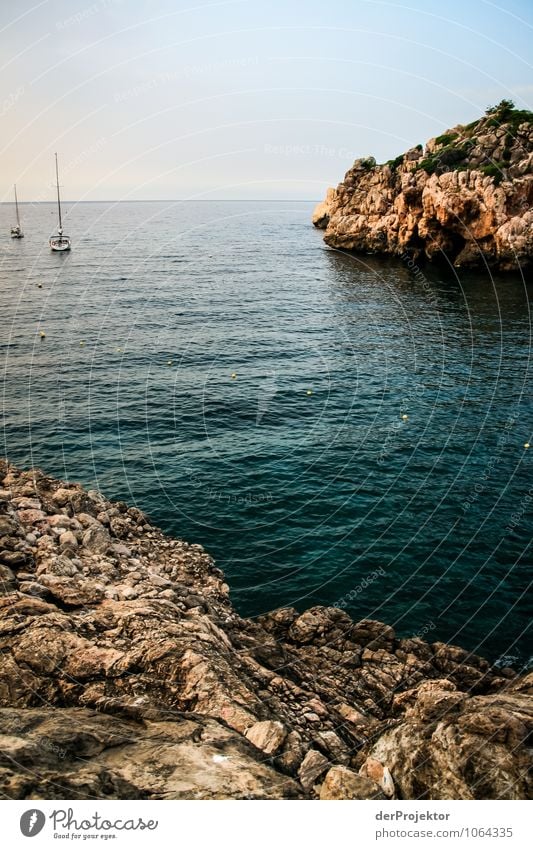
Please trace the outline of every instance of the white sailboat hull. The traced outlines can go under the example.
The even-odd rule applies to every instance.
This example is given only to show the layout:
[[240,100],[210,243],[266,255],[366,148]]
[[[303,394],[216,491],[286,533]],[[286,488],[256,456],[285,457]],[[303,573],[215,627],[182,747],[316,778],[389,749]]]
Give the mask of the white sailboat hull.
[[69,251],[71,248],[71,243],[69,237],[57,235],[50,238],[49,243],[50,247],[52,251],[61,252]]

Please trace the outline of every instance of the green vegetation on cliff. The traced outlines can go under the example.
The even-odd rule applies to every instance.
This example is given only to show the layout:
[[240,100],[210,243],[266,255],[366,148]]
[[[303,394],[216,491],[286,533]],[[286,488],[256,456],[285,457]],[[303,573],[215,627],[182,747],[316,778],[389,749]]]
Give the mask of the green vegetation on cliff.
[[[429,155],[417,164],[415,170],[423,170],[429,174],[439,174],[456,170],[476,169],[493,178],[497,185],[503,179],[511,158],[511,150],[517,133],[521,124],[533,124],[533,111],[516,109],[513,102],[509,100],[502,100],[498,105],[487,108],[485,116],[480,119],[436,137],[433,149]],[[480,142],[482,137],[492,138],[495,132],[504,129],[501,152],[498,159],[493,158]]]
[[[494,178],[495,183],[499,184],[506,175],[505,170],[511,162],[512,149],[521,124],[533,124],[533,111],[516,109],[512,101],[504,99],[497,105],[488,107],[484,116],[466,125],[461,125],[438,136],[434,139],[430,150],[423,159],[416,162],[413,171],[423,170],[430,175],[435,174],[439,175],[447,172],[477,169],[486,175]],[[385,163],[393,172],[409,161],[404,153]],[[501,136],[501,144],[497,157],[491,156],[492,152],[487,145],[487,139],[493,139],[495,135]],[[422,145],[416,147],[422,152]],[[503,128],[504,134],[499,133]]]

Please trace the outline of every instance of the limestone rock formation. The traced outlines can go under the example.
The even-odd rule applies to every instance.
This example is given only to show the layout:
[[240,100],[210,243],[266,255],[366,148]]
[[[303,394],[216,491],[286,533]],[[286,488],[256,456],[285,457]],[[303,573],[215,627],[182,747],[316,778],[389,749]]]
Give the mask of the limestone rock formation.
[[429,141],[424,150],[421,145],[382,165],[376,165],[374,158],[357,159],[336,189],[328,189],[326,200],[317,206],[312,220],[315,226],[326,229],[324,240],[331,247],[357,252],[399,256],[407,260],[444,258],[457,267],[491,266],[503,270],[525,269],[533,260],[533,113],[514,109],[512,102],[503,101],[482,118],[466,126],[458,126]]
[[336,192],[334,188],[329,188],[327,191],[325,200],[319,203],[315,208],[313,214],[312,221],[315,226],[319,228],[325,228],[327,225],[333,211],[336,197]]
[[355,623],[339,608],[315,607],[302,613],[289,607],[252,620],[241,619],[231,605],[223,576],[201,546],[165,537],[138,508],[106,501],[99,493],[49,478],[38,469],[22,472],[0,460],[0,789],[10,798],[523,798],[532,792],[527,776],[530,754],[525,742],[532,730],[531,679],[491,667],[486,660],[457,647],[397,637],[392,627],[368,619]]
[[367,778],[357,774],[348,768],[343,766],[334,766],[328,771],[320,790],[320,800],[327,800],[374,799],[383,799],[387,798],[380,792],[379,786]]
[[150,721],[137,722],[84,708],[41,708],[22,711],[7,708],[1,711],[2,731],[0,755],[0,779],[5,796],[12,798],[56,798],[60,799],[109,798],[136,799],[150,798],[195,799],[261,799],[298,798],[304,795],[298,783],[259,758],[243,737],[222,724],[207,718],[174,715],[169,719],[164,713]]
[[[387,763],[404,798],[436,798],[435,791],[440,799],[514,799],[529,798],[528,775],[531,765],[522,745],[526,728],[533,722],[533,705],[532,700],[533,674],[528,679],[511,685],[503,692],[473,697],[457,690],[449,681],[425,682],[412,693],[402,694],[401,700],[402,722],[381,736],[371,751],[374,756]],[[467,778],[470,765],[475,764],[475,778]],[[517,760],[512,753],[515,745]]]

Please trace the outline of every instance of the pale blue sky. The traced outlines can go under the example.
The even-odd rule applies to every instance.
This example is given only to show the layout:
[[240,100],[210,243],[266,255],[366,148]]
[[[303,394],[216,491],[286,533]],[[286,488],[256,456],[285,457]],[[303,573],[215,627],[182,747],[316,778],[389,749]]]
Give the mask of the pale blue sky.
[[533,3],[529,0],[495,3],[484,0],[406,0],[344,0],[189,2],[134,0],[28,0],[2,4],[0,14],[3,65],[0,104],[3,131],[0,146],[4,188],[0,199],[11,199],[11,184],[16,181],[22,198],[49,200],[55,150],[59,151],[64,195],[66,199],[248,198],[320,198],[328,185],[336,185],[355,157],[372,154],[381,162],[459,122],[471,121],[504,96],[529,109],[533,101]]

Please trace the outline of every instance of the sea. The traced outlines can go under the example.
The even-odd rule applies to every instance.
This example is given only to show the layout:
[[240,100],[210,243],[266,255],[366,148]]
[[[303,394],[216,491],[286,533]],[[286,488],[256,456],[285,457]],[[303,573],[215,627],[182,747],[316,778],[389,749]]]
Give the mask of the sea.
[[204,546],[225,573],[235,607],[242,615],[254,617],[281,606],[337,605],[356,619],[379,619],[393,626],[399,635],[455,643],[504,665],[526,668],[531,656],[532,477],[533,443],[531,283],[517,273],[507,275],[353,255],[329,249],[310,221],[314,202],[256,201],[66,202],[64,228],[73,241],[70,254],[51,253],[47,241],[57,224],[54,204],[21,204],[24,240],[10,240],[13,205],[0,205],[0,274],[1,452],[14,464],[73,481],[143,509],[165,532]]

